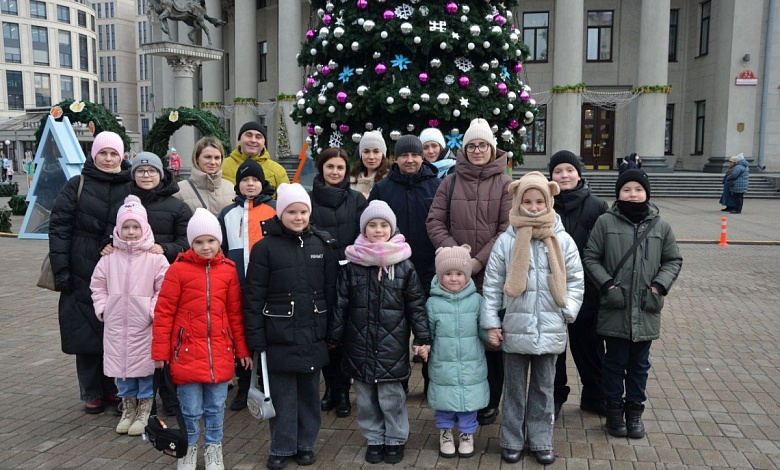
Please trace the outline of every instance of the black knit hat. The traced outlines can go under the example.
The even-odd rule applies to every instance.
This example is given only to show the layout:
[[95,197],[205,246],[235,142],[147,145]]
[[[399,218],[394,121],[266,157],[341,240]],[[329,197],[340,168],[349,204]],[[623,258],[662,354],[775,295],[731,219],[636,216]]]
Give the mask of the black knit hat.
[[616,199],[619,199],[620,189],[627,183],[633,181],[638,182],[645,189],[648,201],[650,199],[651,191],[649,179],[646,173],[639,169],[629,169],[620,174],[616,182],[615,191]]
[[242,179],[248,176],[253,176],[259,180],[264,188],[266,187],[267,183],[265,179],[264,172],[260,164],[251,158],[247,158],[238,168],[236,175],[235,191],[237,195],[241,195],[239,185]]
[[401,155],[407,153],[414,153],[422,156],[423,151],[423,147],[422,143],[418,137],[414,135],[402,135],[398,140],[395,146],[394,152],[396,158]]
[[253,130],[261,133],[266,140],[267,138],[267,131],[265,126],[258,122],[254,121],[248,121],[241,127],[238,135],[238,139],[240,139],[243,133],[249,130]]
[[566,150],[560,150],[552,155],[549,162],[548,166],[548,170],[551,178],[554,170],[557,165],[564,163],[568,163],[574,166],[579,176],[581,176],[581,166],[578,158],[575,154],[570,151]]

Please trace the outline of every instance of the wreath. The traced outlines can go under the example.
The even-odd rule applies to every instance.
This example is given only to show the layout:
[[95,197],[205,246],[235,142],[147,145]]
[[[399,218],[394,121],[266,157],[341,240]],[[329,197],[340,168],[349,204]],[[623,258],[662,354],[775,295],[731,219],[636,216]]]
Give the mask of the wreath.
[[179,107],[175,109],[171,108],[162,108],[162,115],[156,119],[145,140],[144,150],[156,154],[166,161],[169,147],[169,141],[172,134],[184,125],[195,126],[203,136],[212,135],[218,138],[222,143],[226,153],[229,153],[231,148],[229,136],[222,126],[218,118],[210,112],[196,108]]
[[35,135],[35,143],[36,149],[40,141],[49,115],[53,116],[56,120],[61,121],[63,116],[67,116],[71,123],[79,122],[87,125],[90,132],[95,136],[101,132],[106,131],[114,132],[120,136],[124,144],[125,149],[129,150],[132,142],[126,131],[125,127],[120,124],[114,115],[110,110],[101,104],[95,103],[88,101],[78,101],[71,99],[66,99],[51,108],[50,113],[42,117]]

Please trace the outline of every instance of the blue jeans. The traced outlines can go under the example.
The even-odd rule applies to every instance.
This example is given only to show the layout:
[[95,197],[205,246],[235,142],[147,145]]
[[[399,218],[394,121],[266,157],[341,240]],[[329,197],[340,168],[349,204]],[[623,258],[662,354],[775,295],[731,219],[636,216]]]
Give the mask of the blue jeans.
[[605,397],[610,401],[617,402],[623,402],[625,392],[625,402],[643,403],[646,399],[646,386],[650,367],[649,356],[652,341],[633,342],[623,338],[606,337],[606,351],[602,368],[602,385]]
[[[504,355],[504,391],[502,405],[503,418],[500,433],[500,444],[502,448],[514,450],[524,450],[525,438],[527,437],[531,451],[553,450],[554,403],[553,392],[557,354],[533,355],[510,353]],[[524,423],[527,429],[527,436],[524,436]]]
[[319,383],[320,369],[315,369],[312,373],[274,372],[269,372],[269,382],[272,400],[277,415],[269,421],[271,437],[270,454],[276,456],[291,456],[296,454],[300,451],[313,451],[315,446],[321,423],[321,415],[319,393]]
[[366,383],[354,379],[353,387],[355,391],[358,410],[358,425],[367,441],[367,445],[401,445],[406,443],[409,435],[409,422],[406,404],[406,394],[402,382],[394,382]]
[[472,434],[476,433],[478,427],[477,416],[477,411],[467,412],[439,411],[435,411],[434,415],[435,419],[435,424],[437,429],[454,429],[457,421],[457,431],[468,434]]
[[199,423],[202,416],[204,423],[204,446],[220,443],[223,438],[223,427],[225,403],[228,391],[227,382],[213,384],[195,383],[177,385],[177,394],[180,402],[180,406],[186,425],[188,436],[188,446],[195,446],[200,435]]
[[140,399],[150,398],[154,397],[153,382],[154,374],[146,377],[130,378],[123,379],[119,378],[116,379],[116,383],[118,390],[118,396],[123,398],[126,397],[134,397]]

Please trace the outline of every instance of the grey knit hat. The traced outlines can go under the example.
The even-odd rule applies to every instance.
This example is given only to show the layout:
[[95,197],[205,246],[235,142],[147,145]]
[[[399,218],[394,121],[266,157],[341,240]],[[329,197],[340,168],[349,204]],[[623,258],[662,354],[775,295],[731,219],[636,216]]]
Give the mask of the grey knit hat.
[[156,154],[149,152],[141,152],[136,155],[132,162],[131,173],[134,176],[137,169],[141,166],[151,166],[155,168],[159,173],[162,178],[164,175],[163,165],[161,160]]
[[393,211],[386,202],[379,200],[372,200],[361,214],[360,221],[360,228],[361,234],[365,234],[366,225],[373,219],[377,219],[377,218],[385,220],[391,225],[391,234],[394,234],[396,229],[396,217]]
[[385,157],[387,154],[387,146],[381,132],[377,131],[372,131],[364,133],[359,143],[359,151],[360,155],[366,148],[378,148]]
[[395,147],[394,152],[396,159],[397,157],[406,153],[411,153],[419,155],[422,155],[423,151],[423,144],[417,136],[413,135],[403,135],[397,140]]

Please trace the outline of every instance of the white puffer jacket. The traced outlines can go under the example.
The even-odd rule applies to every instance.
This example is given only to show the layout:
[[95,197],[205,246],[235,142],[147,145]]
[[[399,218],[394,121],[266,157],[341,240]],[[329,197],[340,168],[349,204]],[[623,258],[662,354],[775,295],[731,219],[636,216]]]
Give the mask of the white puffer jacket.
[[[506,297],[504,287],[507,269],[511,264],[512,252],[516,236],[514,227],[510,226],[496,241],[486,266],[483,288],[484,301],[480,313],[480,326],[485,329],[502,328],[504,340],[501,349],[506,353],[537,355],[564,353],[567,342],[567,324],[575,321],[582,303],[584,288],[584,275],[577,245],[566,232],[557,213],[554,230],[565,259],[567,292],[567,304],[565,308],[559,307],[554,301],[548,285],[549,267],[545,246],[542,240],[532,239],[530,245],[530,260],[526,291],[520,297]],[[506,312],[503,321],[499,318],[498,311],[506,306]]]

